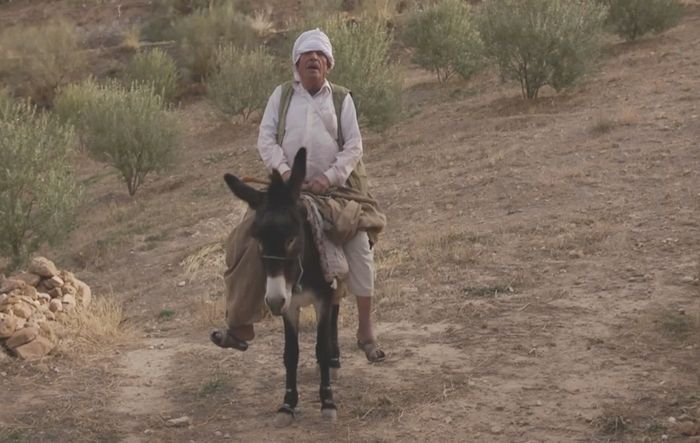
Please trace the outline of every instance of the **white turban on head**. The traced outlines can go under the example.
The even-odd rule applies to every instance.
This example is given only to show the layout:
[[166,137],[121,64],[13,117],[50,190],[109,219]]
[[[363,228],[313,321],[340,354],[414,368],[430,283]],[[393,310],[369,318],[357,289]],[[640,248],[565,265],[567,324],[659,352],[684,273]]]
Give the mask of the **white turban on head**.
[[297,38],[294,44],[292,54],[293,70],[295,80],[300,81],[301,79],[297,70],[296,64],[303,53],[314,51],[321,51],[327,57],[329,64],[329,72],[334,65],[334,61],[331,42],[327,35],[319,29],[317,27],[316,29],[305,31]]

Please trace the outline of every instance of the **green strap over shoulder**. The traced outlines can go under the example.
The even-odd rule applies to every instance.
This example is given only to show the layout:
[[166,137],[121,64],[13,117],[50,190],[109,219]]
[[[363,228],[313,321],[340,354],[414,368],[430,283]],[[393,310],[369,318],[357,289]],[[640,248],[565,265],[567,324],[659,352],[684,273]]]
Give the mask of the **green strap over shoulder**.
[[[281,93],[277,126],[277,144],[281,146],[283,141],[286,130],[286,118],[294,91],[292,80],[281,84]],[[340,150],[342,150],[345,142],[342,131],[341,118],[342,105],[345,99],[348,94],[352,95],[350,90],[342,86],[332,84],[329,82],[332,93],[334,107],[337,119],[337,142]],[[362,192],[364,194],[368,194],[368,188],[367,177],[363,161],[360,159],[346,182],[346,186]]]

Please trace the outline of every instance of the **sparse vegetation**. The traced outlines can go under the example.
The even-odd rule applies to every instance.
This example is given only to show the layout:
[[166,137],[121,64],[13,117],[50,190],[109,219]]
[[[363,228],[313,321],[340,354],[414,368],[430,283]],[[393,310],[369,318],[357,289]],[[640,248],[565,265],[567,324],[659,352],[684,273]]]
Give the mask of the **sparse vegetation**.
[[78,34],[74,26],[64,21],[55,21],[45,25],[25,27],[17,26],[4,30],[0,35],[0,76],[5,76],[13,86],[16,94],[31,98],[34,103],[42,107],[47,107],[52,105],[56,89],[87,74],[87,57],[80,49]]
[[69,163],[69,157],[75,145],[75,138],[71,129],[61,124],[49,114],[42,113],[29,104],[16,102],[0,90],[0,175],[0,254],[11,259],[10,267],[15,268],[24,263],[31,253],[37,250],[44,242],[58,243],[73,226],[75,210],[80,194]]
[[503,79],[515,80],[520,83],[523,98],[535,99],[543,86],[550,86],[557,91],[572,85],[590,69],[599,49],[599,39],[607,9],[603,6],[594,2],[582,2],[575,0],[494,0],[483,5],[480,27],[487,51],[499,65]]
[[600,433],[604,435],[620,435],[626,432],[629,427],[629,422],[627,418],[615,412],[609,411],[596,418],[596,425]]
[[217,375],[208,381],[202,384],[198,392],[198,396],[203,397],[208,397],[216,394],[221,392],[231,390],[231,385],[226,376],[222,375]]
[[601,0],[609,9],[606,23],[613,32],[627,40],[634,40],[648,33],[660,33],[676,25],[681,17],[682,7],[676,0]]
[[111,165],[119,171],[127,186],[129,195],[133,196],[141,185],[148,174],[164,170],[173,164],[180,144],[180,132],[173,115],[164,109],[163,98],[156,94],[151,86],[136,83],[127,88],[115,82],[108,82],[102,85],[90,80],[81,84],[72,85],[64,90],[57,99],[56,110],[65,120],[75,125],[85,148],[93,158]]
[[436,73],[439,81],[444,82],[456,73],[466,79],[478,72],[483,67],[483,46],[472,14],[469,5],[460,0],[441,0],[435,4],[424,9],[415,11],[407,23],[403,32],[403,37],[407,45],[414,48],[413,59],[414,63]]
[[683,340],[687,338],[692,334],[694,330],[698,330],[698,321],[691,316],[684,313],[670,312],[665,312],[660,319],[660,325],[663,332],[666,336],[680,340]]
[[142,51],[135,55],[127,67],[125,73],[125,79],[128,86],[135,82],[147,84],[152,86],[155,92],[163,97],[164,102],[169,103],[173,101],[176,93],[178,78],[178,70],[174,60],[167,53],[157,48],[152,50]]
[[389,63],[388,55],[393,36],[387,29],[383,21],[367,17],[355,23],[347,22],[340,14],[322,21],[320,28],[327,33],[334,47],[335,66],[329,75],[331,81],[351,89],[359,115],[369,126],[380,130],[385,129],[397,122],[401,116],[402,76],[398,67]]
[[214,70],[215,64],[216,52],[221,45],[231,44],[238,47],[251,49],[257,47],[259,43],[258,36],[247,18],[235,10],[233,3],[231,1],[218,4],[214,4],[204,9],[197,10],[192,13],[177,20],[174,25],[174,34],[179,46],[180,55],[191,79],[195,81],[203,81]]
[[216,56],[218,69],[207,81],[207,89],[210,99],[225,113],[231,115],[242,115],[245,120],[254,112],[263,110],[270,94],[274,87],[281,82],[283,76],[281,68],[277,61],[262,48],[251,51],[240,49],[230,44],[219,49]]
[[77,307],[75,312],[71,316],[67,316],[64,321],[66,328],[69,333],[59,346],[59,352],[66,354],[72,354],[99,353],[104,351],[105,346],[112,346],[122,344],[132,338],[136,332],[124,323],[125,319],[122,305],[112,297],[99,297],[94,297],[89,307]]
[[174,317],[176,313],[174,310],[165,308],[161,310],[158,315],[158,319],[161,321],[168,321],[174,318]]

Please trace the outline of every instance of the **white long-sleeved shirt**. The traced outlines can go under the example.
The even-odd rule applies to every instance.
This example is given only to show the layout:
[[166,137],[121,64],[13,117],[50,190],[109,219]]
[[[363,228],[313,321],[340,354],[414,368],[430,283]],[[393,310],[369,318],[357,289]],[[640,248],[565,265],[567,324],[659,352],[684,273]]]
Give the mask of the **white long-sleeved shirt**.
[[343,101],[341,111],[342,132],[345,140],[342,151],[337,144],[337,120],[330,87],[327,80],[321,90],[312,97],[298,81],[293,83],[294,90],[286,116],[285,133],[281,147],[276,141],[282,87],[278,86],[269,98],[260,126],[257,148],[264,163],[271,172],[275,168],[281,175],[290,170],[294,157],[301,146],[307,148],[307,179],[311,179],[323,173],[332,185],[340,186],[344,184],[363,154],[362,139],[357,120],[355,105],[350,94]]

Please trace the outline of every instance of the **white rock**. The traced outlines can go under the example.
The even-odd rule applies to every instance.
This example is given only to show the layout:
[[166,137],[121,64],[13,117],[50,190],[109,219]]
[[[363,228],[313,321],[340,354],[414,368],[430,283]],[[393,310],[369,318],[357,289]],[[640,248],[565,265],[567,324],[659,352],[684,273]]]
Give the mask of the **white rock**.
[[189,426],[193,423],[192,422],[191,418],[187,416],[183,416],[178,418],[172,419],[166,421],[166,426],[171,427],[184,427]]
[[75,297],[69,294],[65,294],[62,298],[63,307],[65,311],[70,311],[74,309],[76,305],[76,302]]
[[52,299],[49,305],[49,307],[50,311],[54,313],[59,312],[63,310],[63,305],[60,299]]
[[41,336],[37,336],[35,339],[28,343],[19,347],[14,350],[21,359],[26,360],[34,360],[42,357],[49,353],[54,347],[53,343],[49,340]]
[[84,282],[79,280],[75,279],[75,284],[77,288],[77,294],[76,298],[82,307],[86,307],[91,303],[92,295],[90,287]]
[[36,339],[39,333],[38,329],[29,327],[31,328],[23,328],[17,331],[5,342],[5,346],[9,349],[13,350]]
[[43,281],[44,286],[48,289],[52,289],[64,286],[64,282],[59,276],[55,275]]
[[0,338],[8,338],[12,336],[17,329],[18,321],[16,317],[12,316],[5,316],[5,318],[0,319]]
[[50,278],[56,275],[58,275],[59,271],[53,262],[43,257],[35,257],[31,262],[28,270],[32,273],[45,278]]

